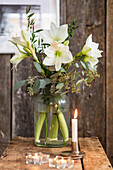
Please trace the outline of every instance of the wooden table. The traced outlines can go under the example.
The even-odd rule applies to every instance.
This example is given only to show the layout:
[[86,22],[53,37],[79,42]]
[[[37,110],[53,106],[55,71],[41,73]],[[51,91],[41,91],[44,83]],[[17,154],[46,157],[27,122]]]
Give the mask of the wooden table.
[[[33,138],[17,137],[16,136],[10,143],[2,155],[0,159],[0,170],[41,170],[48,169],[52,170],[56,168],[49,168],[48,164],[42,164],[41,166],[37,165],[26,165],[25,161],[25,157],[26,153],[34,153],[42,151],[40,152],[51,154],[51,156],[59,155],[61,151],[70,150],[71,148],[71,146],[70,145],[66,147],[60,148],[46,148],[36,147],[34,144]],[[75,160],[74,169],[75,170],[107,170],[112,169],[112,167],[101,145],[97,137],[94,137],[90,138],[79,138],[79,143],[81,151],[84,151],[85,153],[85,157],[81,160]]]

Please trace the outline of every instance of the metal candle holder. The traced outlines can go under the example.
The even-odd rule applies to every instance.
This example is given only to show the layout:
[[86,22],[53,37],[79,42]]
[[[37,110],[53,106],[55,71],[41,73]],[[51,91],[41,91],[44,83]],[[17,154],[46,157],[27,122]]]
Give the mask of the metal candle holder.
[[83,156],[84,158],[85,152],[83,152],[79,151],[78,142],[77,140],[76,142],[72,142],[72,150],[70,151],[65,151],[61,152],[62,157],[63,156],[68,156],[66,157],[70,156],[74,159],[81,159]]

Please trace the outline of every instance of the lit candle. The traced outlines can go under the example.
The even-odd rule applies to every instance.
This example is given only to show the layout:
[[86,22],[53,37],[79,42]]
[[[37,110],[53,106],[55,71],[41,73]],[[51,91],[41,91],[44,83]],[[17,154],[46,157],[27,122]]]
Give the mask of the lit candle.
[[72,142],[77,142],[78,140],[78,122],[77,117],[78,113],[77,112],[77,108],[74,113],[74,119],[72,119]]

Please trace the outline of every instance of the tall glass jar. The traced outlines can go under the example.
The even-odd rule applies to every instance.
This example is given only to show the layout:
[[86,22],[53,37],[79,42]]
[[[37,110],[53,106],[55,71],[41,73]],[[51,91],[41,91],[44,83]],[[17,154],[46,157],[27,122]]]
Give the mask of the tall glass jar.
[[69,105],[69,99],[67,95],[53,94],[47,93],[47,91],[43,91],[38,95],[37,96],[35,100],[34,116],[35,136],[35,143],[37,146],[46,147],[62,147],[68,144],[69,134],[68,130],[70,122]]

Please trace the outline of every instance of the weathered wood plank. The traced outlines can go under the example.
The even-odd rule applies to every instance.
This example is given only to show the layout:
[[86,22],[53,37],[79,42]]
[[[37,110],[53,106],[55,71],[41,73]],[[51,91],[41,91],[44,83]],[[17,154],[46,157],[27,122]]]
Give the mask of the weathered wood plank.
[[9,59],[10,61],[10,55],[4,55],[4,54],[2,55],[1,53],[0,58],[0,142],[7,143],[10,141],[10,121],[11,107],[10,98],[11,90],[10,92],[11,88],[11,77],[10,64]]
[[107,44],[106,53],[106,71],[107,69],[106,76],[106,98],[106,107],[107,105],[106,114],[106,150],[109,158],[112,164],[113,164],[113,46],[112,48],[113,42],[113,11],[113,0],[108,0],[107,3],[107,29],[106,46]]
[[[50,156],[52,157],[60,154],[60,152],[71,149],[70,146],[65,147],[61,148],[45,148],[37,147],[34,145],[34,141],[33,138],[16,137],[15,139],[11,141],[11,142],[8,146],[5,151],[2,155],[0,159],[0,169],[5,170],[5,169],[9,170],[13,170],[18,169],[16,170],[27,169],[35,169],[40,170],[45,169],[50,169],[52,170],[54,168],[49,168],[47,163],[40,166],[36,165],[26,165],[25,162],[25,156],[27,153],[31,153],[42,152],[48,154],[52,155]],[[81,160],[76,160],[74,170],[82,170]]]
[[60,0],[60,25],[65,24],[66,24],[66,8],[67,8],[66,4],[66,0]]
[[[92,87],[85,90],[85,96],[72,94],[69,95],[71,102],[70,108],[72,116],[74,111],[75,107],[79,110],[79,135],[82,136],[98,136],[104,147],[105,147],[105,134],[106,136],[105,129],[105,19],[105,1],[103,0],[75,0],[67,0],[66,14],[67,18],[66,22],[69,23],[76,17],[79,27],[74,34],[73,38],[71,38],[70,43],[70,50],[74,53],[72,54],[77,54],[82,48],[85,43],[85,41],[89,34],[93,33],[93,39],[94,41],[99,43],[101,45],[98,47],[104,51],[103,56],[100,60],[98,71],[100,75],[100,78],[97,78],[93,83]],[[70,129],[70,135],[71,133],[71,127]]]
[[81,138],[79,141],[81,151],[82,149],[85,153],[85,157],[83,159],[83,165],[85,170],[99,170],[99,169],[103,170],[107,170],[112,169],[112,167],[105,153],[103,148],[102,147],[102,146],[97,137],[93,137],[91,138]]
[[[12,120],[13,124],[12,131],[12,136],[14,137],[19,135],[22,136],[31,137],[29,136],[34,136],[34,114],[33,107],[34,107],[32,98],[26,93],[26,88],[24,85],[21,89],[20,87],[15,93],[13,90],[13,107]],[[33,69],[34,66],[30,60],[30,59],[25,60],[20,63],[17,70],[14,69],[13,72],[13,88],[15,83],[21,80],[25,80],[30,76],[32,77],[34,73],[34,77],[36,74],[37,73]]]

